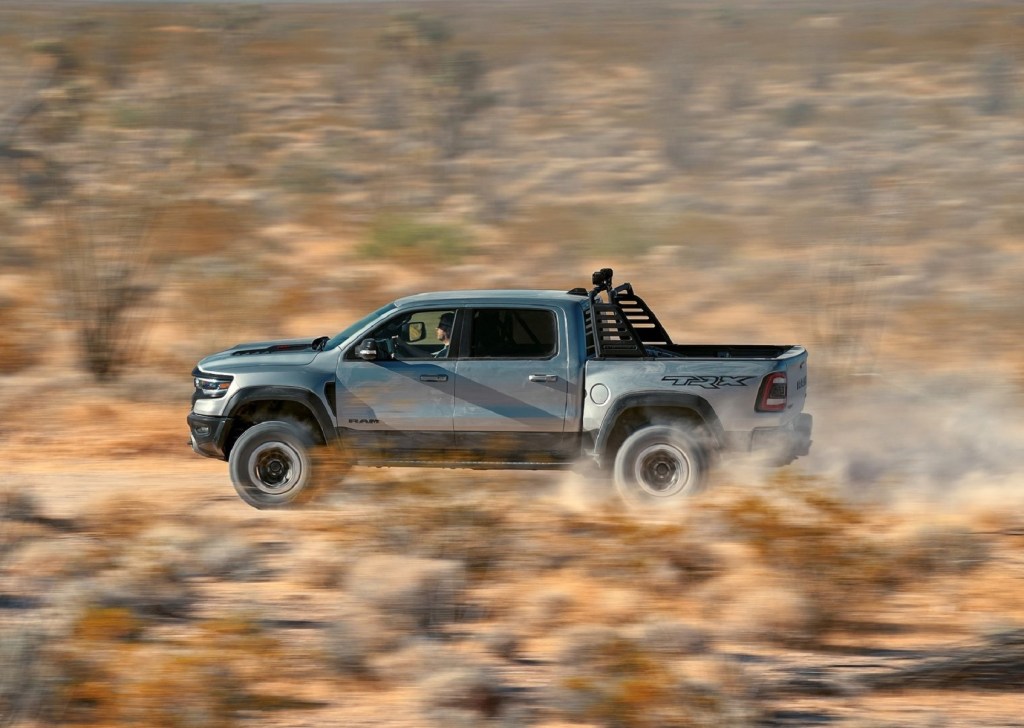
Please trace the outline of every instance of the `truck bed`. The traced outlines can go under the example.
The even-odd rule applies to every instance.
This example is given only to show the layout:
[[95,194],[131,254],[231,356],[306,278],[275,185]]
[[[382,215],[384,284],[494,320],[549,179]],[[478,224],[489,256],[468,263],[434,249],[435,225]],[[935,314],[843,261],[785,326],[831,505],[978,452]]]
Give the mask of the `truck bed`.
[[796,347],[789,345],[728,345],[706,344],[667,344],[648,348],[657,358],[677,358],[720,359],[724,358],[763,359],[767,360],[779,358]]

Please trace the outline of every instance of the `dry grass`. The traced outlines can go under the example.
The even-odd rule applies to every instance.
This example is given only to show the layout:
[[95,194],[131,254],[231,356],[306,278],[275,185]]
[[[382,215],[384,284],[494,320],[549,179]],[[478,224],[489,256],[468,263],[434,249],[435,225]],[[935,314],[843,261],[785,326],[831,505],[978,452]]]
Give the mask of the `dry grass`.
[[[446,53],[479,52],[488,69],[477,88],[490,103],[464,118],[458,156],[446,158],[434,135],[453,89],[379,43],[398,9],[390,4],[178,10],[77,4],[66,14],[8,2],[0,11],[1,117],[55,61],[37,41],[60,39],[79,63],[68,79],[38,95],[39,112],[0,144],[30,156],[0,159],[0,437],[10,466],[0,487],[0,723],[32,728],[41,724],[211,726],[302,724],[695,726],[806,723],[932,725],[937,715],[978,727],[1019,721],[1014,680],[1020,675],[1019,412],[1024,383],[1019,290],[1024,279],[1019,170],[1023,22],[1015,5],[911,2],[892,7],[588,1],[488,3],[446,0],[419,9],[451,28]],[[445,287],[574,287],[605,264],[634,283],[680,341],[750,340],[805,343],[811,350],[811,406],[819,425],[813,455],[788,472],[730,471],[684,513],[653,521],[630,515],[585,482],[575,498],[552,479],[520,474],[353,472],[313,510],[269,515],[242,510],[220,464],[195,460],[184,443],[190,369],[200,356],[247,339],[328,334],[395,296]],[[60,162],[69,190],[151,192],[153,261],[158,275],[142,347],[115,383],[90,382],[71,328],[58,317],[62,291],[45,243],[54,223],[52,173],[40,159]]]
[[[518,477],[517,491],[503,492],[501,481],[465,473],[460,483],[494,490],[494,498],[468,505],[437,481],[428,492],[383,475],[360,472],[319,510],[255,519],[232,498],[175,503],[174,490],[133,501],[126,486],[104,486],[109,496],[89,499],[69,518],[51,519],[54,496],[41,484],[45,499],[4,509],[5,524],[38,524],[7,544],[1,565],[8,577],[5,599],[58,614],[59,641],[40,643],[34,689],[66,706],[59,719],[127,726],[138,720],[235,725],[247,716],[296,711],[331,717],[354,701],[389,701],[416,694],[404,710],[421,724],[499,717],[528,724],[560,719],[610,725],[754,725],[781,709],[774,696],[814,690],[786,660],[827,660],[836,648],[865,656],[897,635],[908,651],[882,680],[856,666],[822,667],[825,683],[863,683],[862,706],[900,681],[938,691],[970,691],[983,683],[986,665],[1017,665],[1006,640],[979,644],[977,676],[960,686],[945,678],[943,657],[986,623],[1015,618],[1012,605],[984,596],[1020,589],[1013,537],[982,533],[918,512],[912,524],[895,510],[846,501],[823,480],[777,476],[759,490],[726,485],[694,501],[684,519],[671,523],[648,522],[598,508],[560,515],[541,497],[544,481]],[[55,568],[63,550],[45,547],[57,535],[69,548],[85,539],[92,551],[75,546],[76,563]],[[501,545],[482,568],[471,569],[480,540]],[[170,694],[185,696],[188,710],[175,716],[167,712]],[[945,620],[930,614],[937,596],[948,603]],[[760,661],[736,661],[742,654],[761,655]],[[957,586],[978,581],[977,591]]]

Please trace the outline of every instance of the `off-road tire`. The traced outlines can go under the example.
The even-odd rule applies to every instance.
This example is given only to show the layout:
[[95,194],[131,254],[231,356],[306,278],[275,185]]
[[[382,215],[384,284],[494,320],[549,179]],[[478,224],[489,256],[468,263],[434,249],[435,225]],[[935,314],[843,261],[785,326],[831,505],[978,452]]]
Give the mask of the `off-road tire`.
[[236,492],[250,506],[259,509],[288,508],[308,502],[314,494],[315,462],[313,455],[316,442],[311,433],[299,423],[286,420],[273,420],[254,425],[242,434],[232,448],[229,459],[229,471]]
[[693,431],[665,425],[649,425],[638,430],[627,438],[616,453],[613,468],[613,477],[616,489],[622,499],[631,505],[646,507],[676,506],[705,487],[711,460],[708,451]]

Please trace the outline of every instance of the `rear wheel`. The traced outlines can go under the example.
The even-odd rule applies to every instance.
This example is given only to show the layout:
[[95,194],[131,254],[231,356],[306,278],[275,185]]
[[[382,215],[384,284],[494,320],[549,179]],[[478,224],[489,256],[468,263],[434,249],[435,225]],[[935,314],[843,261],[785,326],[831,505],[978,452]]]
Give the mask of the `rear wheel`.
[[651,425],[638,430],[625,440],[616,455],[614,462],[614,479],[616,488],[622,498],[631,504],[645,506],[659,506],[679,503],[703,488],[706,483],[709,463],[708,453],[693,432],[669,426]]
[[245,502],[258,509],[281,508],[306,502],[313,496],[314,463],[311,454],[316,443],[311,434],[298,423],[282,420],[274,420],[255,425],[244,432],[230,451],[229,470],[236,491]]

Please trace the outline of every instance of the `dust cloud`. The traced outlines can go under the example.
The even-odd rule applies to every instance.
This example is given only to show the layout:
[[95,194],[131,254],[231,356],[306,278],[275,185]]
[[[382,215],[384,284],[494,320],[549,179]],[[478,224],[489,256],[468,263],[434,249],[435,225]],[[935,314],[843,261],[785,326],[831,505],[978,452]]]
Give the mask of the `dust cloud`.
[[1024,503],[1024,416],[1011,389],[966,375],[883,376],[858,388],[840,392],[818,392],[814,398],[815,440],[810,456],[797,463],[808,472],[828,477],[839,483],[850,498],[865,498],[895,506],[927,503],[950,512],[1017,508]]
[[[917,377],[893,374],[874,377],[849,388],[820,389],[809,399],[808,410],[815,418],[812,452],[780,470],[764,458],[747,454],[729,454],[716,463],[706,492],[738,487],[744,492],[771,490],[773,477],[808,476],[845,502],[869,504],[897,513],[930,511],[935,518],[956,514],[966,519],[1019,510],[1024,504],[1024,419],[1017,395],[1010,387],[1002,388],[990,378],[933,374]],[[557,477],[547,496],[568,514],[580,514],[622,507],[608,478],[589,465],[583,464]]]

